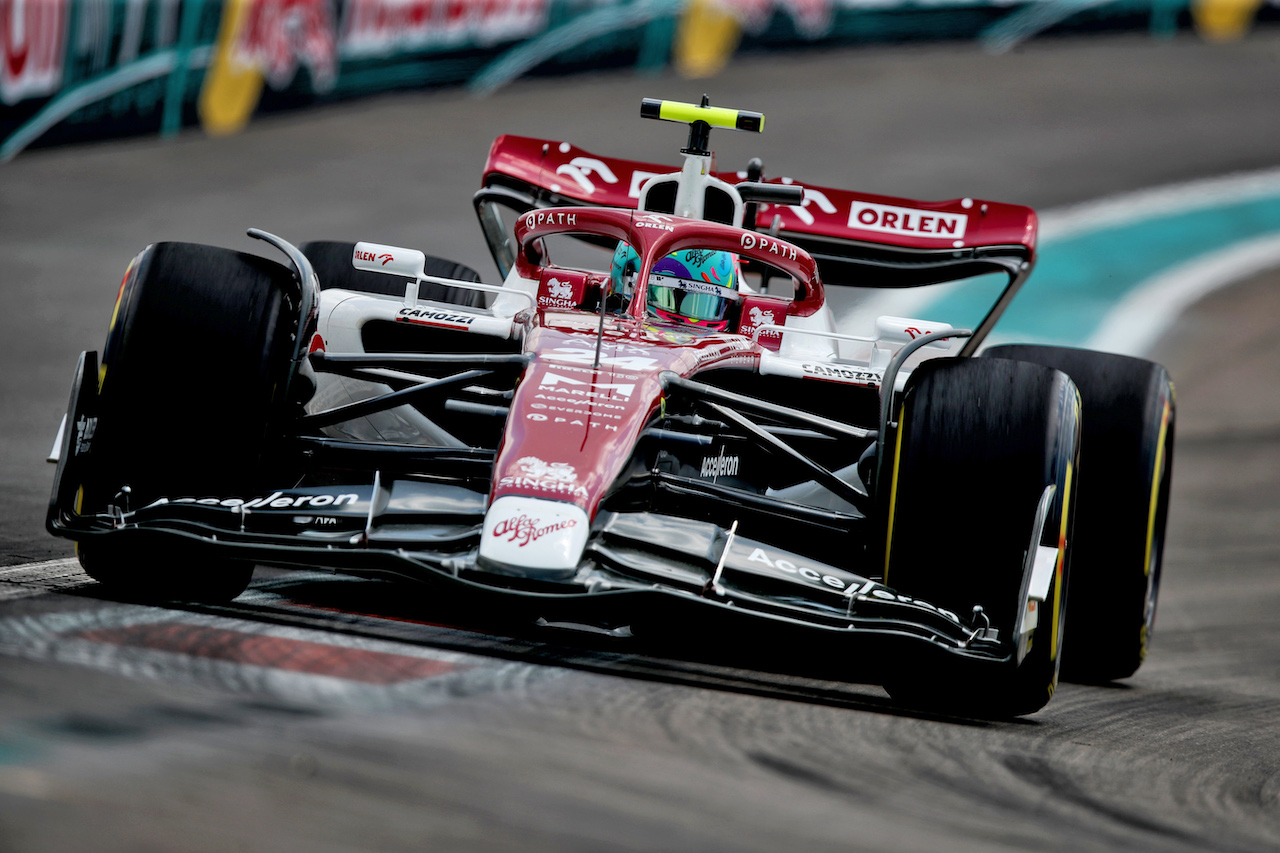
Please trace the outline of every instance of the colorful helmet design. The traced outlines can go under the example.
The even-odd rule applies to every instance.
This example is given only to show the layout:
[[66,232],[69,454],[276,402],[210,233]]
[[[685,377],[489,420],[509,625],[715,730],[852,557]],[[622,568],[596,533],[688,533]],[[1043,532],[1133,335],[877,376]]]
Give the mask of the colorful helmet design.
[[610,271],[611,283],[610,295],[618,295],[628,302],[634,290],[634,284],[640,268],[640,259],[638,254],[631,245],[625,242],[619,242],[615,250]]
[[[741,298],[738,292],[738,269],[736,257],[728,252],[699,249],[689,249],[676,252],[659,260],[650,274],[647,294],[648,310],[662,320],[686,324],[717,331],[724,331],[728,327],[731,307]],[[616,248],[611,273],[614,291],[629,294],[639,267],[639,257],[631,246],[623,242]]]

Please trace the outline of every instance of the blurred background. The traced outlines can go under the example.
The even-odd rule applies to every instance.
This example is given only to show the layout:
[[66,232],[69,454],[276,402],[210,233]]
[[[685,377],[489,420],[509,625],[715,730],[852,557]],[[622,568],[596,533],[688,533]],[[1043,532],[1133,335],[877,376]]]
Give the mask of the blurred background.
[[1125,31],[1165,40],[1184,30],[1216,43],[1239,39],[1254,25],[1280,19],[1276,4],[1257,0],[470,0],[0,0],[0,160],[10,159],[26,148],[135,134],[173,135],[193,125],[212,135],[236,134],[257,116],[400,89],[462,85],[477,95],[487,95],[526,75],[554,75],[625,67],[652,76],[672,67],[683,79],[714,78],[736,55],[932,41],[976,41],[984,51],[999,55],[1037,37]]

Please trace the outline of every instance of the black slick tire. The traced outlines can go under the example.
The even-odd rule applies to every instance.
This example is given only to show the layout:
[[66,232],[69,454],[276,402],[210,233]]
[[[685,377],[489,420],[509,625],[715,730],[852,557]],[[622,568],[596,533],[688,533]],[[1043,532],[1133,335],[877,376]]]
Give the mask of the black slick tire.
[[[1065,589],[1080,411],[1077,392],[1067,375],[1038,365],[996,360],[939,359],[920,365],[909,379],[890,435],[884,487],[876,491],[886,519],[885,582],[892,589],[949,610],[968,623],[977,605],[998,633],[1005,662],[968,660],[951,653],[922,654],[898,667],[884,686],[896,700],[951,713],[1000,718],[1030,714],[1047,704],[1056,687],[1067,613]],[[1017,627],[1030,574],[1028,556],[1038,544],[1057,549],[1059,555],[1035,629],[1019,661]],[[1042,525],[1037,525],[1037,513],[1047,493],[1052,496]]]
[[[286,411],[285,396],[298,321],[297,310],[288,297],[295,289],[291,272],[269,260],[224,249],[188,243],[158,243],[147,248],[130,264],[117,298],[99,372],[98,422],[89,477],[83,486],[84,511],[102,512],[110,505],[136,509],[160,498],[245,496],[263,487],[277,470],[275,445]],[[116,544],[109,535],[104,541],[83,542],[77,549],[87,573],[120,594],[133,597],[218,601],[231,599],[247,586],[253,566],[180,547],[172,551]]]
[[1082,394],[1084,414],[1079,500],[1071,589],[1073,630],[1064,650],[1063,679],[1098,684],[1134,675],[1146,656],[1155,623],[1171,485],[1176,408],[1172,383],[1163,366],[1142,359],[1073,348],[1009,344],[988,349],[983,356],[1037,362],[1070,374]]

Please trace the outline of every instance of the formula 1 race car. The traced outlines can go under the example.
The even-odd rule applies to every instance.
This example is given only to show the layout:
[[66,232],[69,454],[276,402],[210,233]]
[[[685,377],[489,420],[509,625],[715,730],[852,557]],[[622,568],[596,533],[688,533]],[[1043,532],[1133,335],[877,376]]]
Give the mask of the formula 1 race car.
[[[807,671],[817,661],[837,677],[883,684],[895,700],[959,713],[1004,716],[1032,713],[1051,699],[1060,672],[1086,682],[1128,677],[1144,659],[1154,619],[1172,464],[1175,398],[1164,368],[1135,358],[1049,346],[980,346],[1033,267],[1038,219],[1028,207],[969,199],[927,203],[765,179],[758,159],[741,172],[714,172],[710,129],[763,130],[763,115],[709,106],[645,99],[641,116],[690,125],[681,170],[595,156],[566,143],[503,135],[493,143],[474,205],[503,284],[486,286],[472,269],[413,250],[365,242],[292,244],[258,229],[248,232],[278,249],[287,263],[197,244],[154,243],[132,260],[122,282],[102,355],[83,353],[58,442],[48,530],[74,540],[85,571],[120,595],[222,602],[243,593],[257,564],[421,581],[469,612],[498,613],[532,631],[542,626],[676,649],[710,645],[767,650]],[[987,298],[968,328],[892,314],[891,306],[964,307]]]

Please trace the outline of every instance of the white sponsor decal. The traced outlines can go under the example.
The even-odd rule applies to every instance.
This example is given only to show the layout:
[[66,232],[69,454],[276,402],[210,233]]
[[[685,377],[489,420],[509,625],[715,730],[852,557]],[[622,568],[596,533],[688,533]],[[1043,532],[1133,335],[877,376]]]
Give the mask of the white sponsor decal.
[[629,198],[639,198],[641,193],[642,185],[651,178],[659,176],[662,173],[655,173],[639,170],[632,172],[629,190]]
[[[599,383],[576,379],[547,371],[539,380],[539,388],[556,388],[559,393],[589,398],[600,397],[608,399],[616,397],[627,399],[634,393],[635,383]],[[558,386],[586,386],[578,388],[564,388]]]
[[[936,607],[936,606],[926,601],[900,594],[896,594],[883,587],[878,587],[871,590],[869,596],[882,600],[915,605],[938,613],[957,623],[961,623],[959,619],[952,611]],[[859,594],[857,600],[864,600],[867,596]]]
[[808,363],[802,363],[802,369],[806,374],[820,378],[867,384],[878,384],[881,380],[880,374],[838,365],[828,365]]
[[503,477],[499,482],[500,488],[518,488],[531,489],[547,493],[569,495],[576,497],[585,497],[588,491],[577,482],[577,475],[575,467],[564,462],[548,463],[535,456],[528,456],[518,460],[516,464],[521,474]]
[[567,309],[575,307],[573,287],[570,283],[553,277],[547,281],[547,295],[539,295],[539,306],[545,308]]
[[568,482],[577,480],[576,470],[574,466],[562,462],[548,463],[537,457],[530,456],[521,458],[517,463],[527,477],[543,477],[554,480]]
[[548,282],[549,296],[554,299],[567,300],[573,296],[573,290],[570,282],[563,282],[553,277]]
[[[757,306],[753,306],[749,312],[749,322],[752,327],[772,325],[776,325],[776,312],[771,310],[763,310]],[[781,333],[778,329],[770,329],[761,332],[760,337],[779,337]],[[745,329],[744,332],[750,333],[753,329]]]
[[618,184],[618,179],[607,164],[595,158],[583,157],[575,157],[569,163],[560,165],[556,170],[556,174],[566,175],[581,187],[584,192],[594,193],[596,188],[588,176],[595,174],[607,184]]
[[[548,422],[556,424],[564,424],[572,426],[587,426],[591,428],[604,427],[605,431],[618,431],[618,426],[611,424],[607,424],[594,420],[585,421],[577,418],[572,419],[558,416],[553,417],[539,412],[530,412],[525,415],[527,420],[538,422]],[[604,417],[608,415],[592,412],[590,416]]]
[[398,320],[431,325],[438,325],[454,327],[463,327],[471,325],[475,321],[475,316],[442,311],[437,309],[403,308],[398,311]]
[[936,239],[958,239],[964,237],[967,226],[968,216],[964,214],[953,214],[936,211],[927,211],[856,201],[851,205],[848,227],[854,229],[904,235],[921,236]]
[[824,574],[811,567],[805,566],[799,566],[792,562],[781,558],[772,559],[763,549],[756,547],[746,561],[761,563],[773,569],[798,576],[815,583],[821,583],[838,590],[844,590],[846,586],[845,581],[835,576]]
[[[586,401],[582,399],[569,396],[559,396],[548,394],[536,394],[534,399],[560,403],[565,403],[580,406],[588,402],[594,414],[596,409],[605,409],[621,411],[625,411],[629,406],[607,402],[597,399]],[[531,404],[533,409],[545,409],[548,407]]]
[[322,507],[329,506],[338,507],[359,502],[359,495],[350,493],[341,494],[301,495],[291,495],[277,491],[270,495],[252,499],[248,501],[238,498],[219,499],[214,497],[197,499],[192,497],[175,499],[173,503],[192,503],[202,505],[219,506],[231,508],[238,507],[243,509],[266,508]]
[[741,245],[744,250],[750,250],[758,247],[763,251],[791,260],[797,260],[796,249],[766,236],[747,233],[742,235]]
[[668,232],[674,232],[674,228],[670,223],[674,221],[672,217],[659,214],[647,214],[639,217],[634,221],[636,227],[662,230]]
[[594,401],[580,401],[571,401],[578,406],[586,404],[590,408],[577,408],[569,406],[562,406],[534,403],[529,408],[540,411],[549,411],[565,414],[621,420],[622,415],[596,411]]
[[700,281],[663,274],[653,274],[650,279],[650,286],[662,286],[682,290],[687,292],[708,294],[733,299],[740,298],[740,293],[730,288],[710,282]]
[[525,216],[525,223],[527,228],[533,228],[539,225],[547,224],[554,225],[565,225],[576,226],[576,214],[559,212],[553,213],[535,212],[531,212]]
[[812,203],[817,205],[820,210],[826,214],[837,214],[837,209],[825,194],[819,190],[808,188],[804,189],[804,199],[801,205],[789,205],[789,209],[802,221],[807,225],[812,225],[815,219],[812,213],[807,209]]
[[723,476],[736,476],[739,471],[739,456],[725,456],[722,448],[719,455],[714,457],[704,457],[701,463],[700,476],[716,478]]
[[[754,352],[750,352],[752,345],[750,341],[742,338],[737,338],[719,345],[698,350],[697,363],[701,365],[718,360],[723,364],[751,364],[758,357]],[[739,354],[739,358],[733,358],[734,354]]]
[[[590,349],[578,349],[570,347],[558,347],[551,351],[543,354],[544,358],[572,363],[589,365],[594,363],[594,352]],[[600,358],[600,364],[634,370],[644,370],[652,367],[658,363],[656,359],[636,356],[609,356]]]
[[[616,355],[626,353],[644,355],[652,352],[651,348],[624,342],[612,341],[604,341],[599,344],[602,352],[610,352]],[[556,351],[566,351],[572,346],[588,348],[594,353],[597,343],[597,332],[593,330],[589,333],[580,333],[566,341],[567,346],[556,348]],[[627,334],[631,333],[618,330],[606,329],[604,333],[606,337],[612,334]]]
[[76,421],[76,435],[74,451],[74,455],[79,455],[91,450],[91,442],[96,430],[98,418],[87,418],[83,415]]

